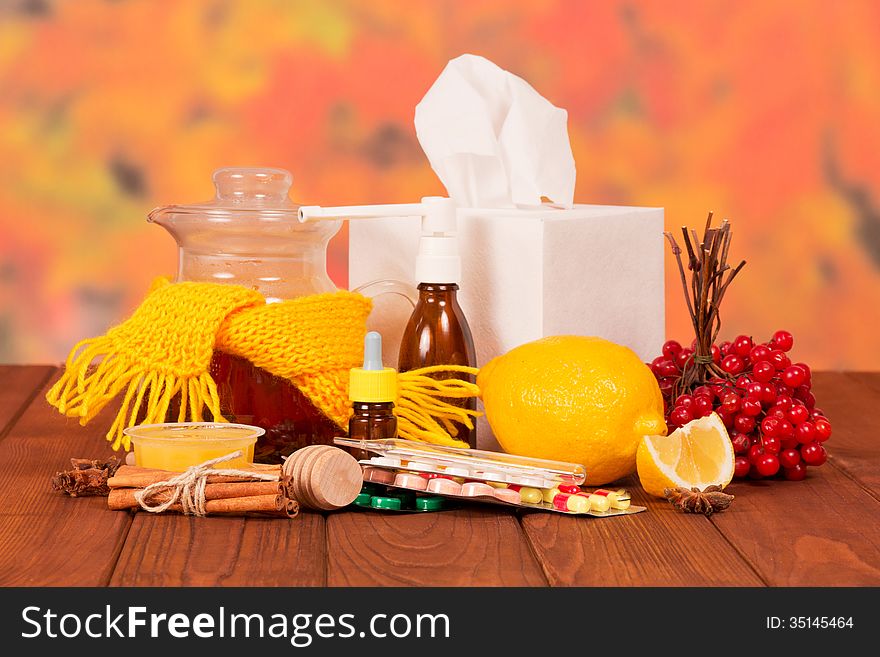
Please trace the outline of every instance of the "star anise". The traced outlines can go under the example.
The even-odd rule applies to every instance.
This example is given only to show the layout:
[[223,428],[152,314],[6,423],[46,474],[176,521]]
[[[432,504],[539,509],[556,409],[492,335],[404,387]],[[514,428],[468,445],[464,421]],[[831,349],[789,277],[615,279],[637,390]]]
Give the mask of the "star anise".
[[114,455],[106,460],[99,460],[70,458],[72,470],[56,473],[52,480],[52,486],[54,490],[66,493],[72,497],[87,496],[107,496],[110,490],[107,484],[108,478],[113,476],[121,463]]
[[712,513],[722,511],[728,507],[734,499],[734,496],[723,492],[720,486],[715,485],[705,488],[702,492],[696,487],[689,489],[680,486],[673,489],[665,488],[664,493],[667,500],[677,509],[687,513],[702,513],[709,517]]

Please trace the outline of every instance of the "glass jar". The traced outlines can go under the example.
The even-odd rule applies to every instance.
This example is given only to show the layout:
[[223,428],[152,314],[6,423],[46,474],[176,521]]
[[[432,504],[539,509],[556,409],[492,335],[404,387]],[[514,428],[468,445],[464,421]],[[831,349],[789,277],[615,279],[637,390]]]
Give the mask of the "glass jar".
[[[338,290],[326,270],[327,245],[342,225],[340,220],[302,223],[296,218],[299,206],[289,198],[292,175],[283,169],[259,168],[224,168],[213,172],[216,198],[201,204],[162,206],[151,211],[147,220],[165,228],[176,240],[179,251],[177,280],[241,285],[259,291],[269,303]],[[332,439],[343,432],[288,380],[275,376],[240,357],[215,350],[210,370],[218,389],[222,414],[229,421],[263,427],[266,433],[257,441],[254,458],[257,462],[276,463],[297,449],[310,444],[332,444]],[[406,295],[399,283],[384,281],[370,286],[374,290]]]

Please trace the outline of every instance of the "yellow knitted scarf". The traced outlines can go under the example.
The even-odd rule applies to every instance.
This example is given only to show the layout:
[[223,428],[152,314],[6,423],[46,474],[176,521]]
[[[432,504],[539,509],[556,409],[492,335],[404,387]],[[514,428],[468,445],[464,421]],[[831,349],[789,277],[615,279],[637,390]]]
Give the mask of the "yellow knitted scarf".
[[[347,393],[350,368],[360,366],[371,301],[359,294],[343,291],[309,296],[268,305],[258,292],[240,286],[189,282],[173,283],[161,278],[129,319],[100,336],[83,340],[72,348],[64,373],[47,394],[47,401],[68,417],[77,417],[83,426],[110,403],[121,397],[120,406],[106,438],[117,448],[130,446],[123,429],[136,423],[140,413],[144,423],[164,422],[173,398],[180,398],[177,421],[201,421],[205,409],[222,422],[218,390],[208,370],[215,349],[244,358],[275,375],[289,380],[344,431],[351,412]],[[396,410],[400,437],[467,448],[465,442],[455,439],[454,421],[470,427],[477,413],[445,402],[440,398],[464,398],[478,395],[477,385],[458,379],[437,380],[428,375],[439,372],[477,374],[475,367],[439,366],[399,374]]]

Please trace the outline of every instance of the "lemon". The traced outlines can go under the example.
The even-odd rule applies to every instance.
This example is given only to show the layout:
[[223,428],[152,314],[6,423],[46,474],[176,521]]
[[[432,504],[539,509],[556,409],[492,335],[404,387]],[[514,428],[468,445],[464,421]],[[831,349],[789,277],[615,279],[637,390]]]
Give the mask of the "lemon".
[[692,421],[667,436],[657,435],[644,437],[638,449],[637,460],[638,476],[643,487],[649,494],[664,497],[664,488],[685,487],[689,489],[695,486],[701,490],[711,485],[727,486],[733,478],[735,458],[733,447],[723,422],[715,412],[707,416]]
[[494,359],[481,369],[477,380],[487,419],[501,447],[508,453],[584,464],[587,484],[599,486],[635,472],[637,447],[645,434],[666,433],[662,398],[655,376],[630,348],[596,337],[554,336],[524,344]]

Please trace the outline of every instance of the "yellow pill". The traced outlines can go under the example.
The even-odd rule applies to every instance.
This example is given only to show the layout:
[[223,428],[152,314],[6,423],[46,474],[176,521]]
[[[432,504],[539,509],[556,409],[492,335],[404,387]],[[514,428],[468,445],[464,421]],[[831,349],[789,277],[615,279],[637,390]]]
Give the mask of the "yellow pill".
[[560,490],[556,487],[548,489],[543,489],[542,493],[543,501],[548,503],[552,503],[556,495],[560,494]]
[[519,490],[522,502],[530,504],[538,504],[542,502],[543,498],[543,494],[540,489],[531,487],[520,487]]
[[626,499],[619,499],[612,503],[612,508],[619,510],[625,510],[629,508],[631,503],[630,499],[628,498]]
[[588,497],[592,511],[606,512],[611,508],[611,503],[607,496],[592,494]]
[[588,497],[577,495],[572,495],[566,500],[567,510],[576,513],[585,513],[589,511],[591,507],[591,503]]

